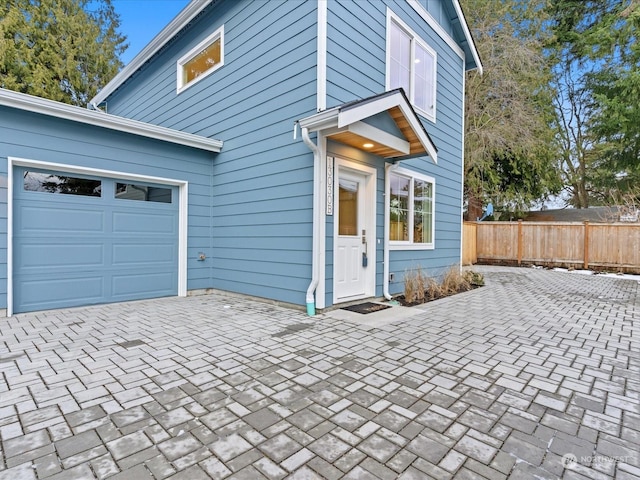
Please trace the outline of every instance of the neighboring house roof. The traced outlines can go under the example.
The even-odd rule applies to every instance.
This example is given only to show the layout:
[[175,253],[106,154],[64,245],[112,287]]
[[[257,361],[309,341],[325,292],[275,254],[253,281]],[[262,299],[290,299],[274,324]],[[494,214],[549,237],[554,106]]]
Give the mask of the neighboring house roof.
[[[299,121],[300,126],[311,131],[323,130],[328,137],[364,151],[363,144],[370,141],[374,146],[365,151],[389,159],[400,159],[418,156],[428,155],[437,163],[437,149],[402,89],[395,89],[381,94],[343,104],[305,118]],[[403,139],[363,122],[366,119],[387,111],[405,138]]]
[[568,208],[566,209],[554,209],[529,212],[524,219],[525,221],[540,222],[582,222],[586,221],[593,222],[605,222],[618,221],[620,214],[619,208],[615,206],[609,207],[594,207],[583,209]]
[[109,114],[99,111],[95,111],[42,98],[0,88],[0,105],[63,119],[128,133],[212,152],[220,152],[223,145],[222,141],[154,125]]
[[[189,4],[166,26],[154,37],[148,45],[144,48],[90,101],[94,104],[99,104],[103,102],[177,36],[181,32],[189,26],[195,18],[199,16],[209,5],[218,3],[222,0],[192,0]],[[464,68],[471,69],[476,68],[482,74],[482,66],[478,52],[458,0],[443,0],[451,21],[458,37],[459,42],[467,58],[467,64]],[[438,24],[416,0],[407,0],[420,14],[429,16],[431,25]],[[440,35],[448,36],[444,30],[438,29]]]

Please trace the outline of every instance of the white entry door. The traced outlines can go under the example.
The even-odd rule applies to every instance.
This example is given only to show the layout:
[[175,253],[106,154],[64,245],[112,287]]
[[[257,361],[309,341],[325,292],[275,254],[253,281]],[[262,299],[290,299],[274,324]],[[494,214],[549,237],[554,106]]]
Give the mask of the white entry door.
[[339,167],[336,183],[336,191],[337,217],[335,221],[334,282],[335,302],[346,301],[373,295],[373,281],[375,274],[375,240],[374,227],[371,220],[375,201],[370,196],[372,195],[371,182],[371,176],[366,173]]

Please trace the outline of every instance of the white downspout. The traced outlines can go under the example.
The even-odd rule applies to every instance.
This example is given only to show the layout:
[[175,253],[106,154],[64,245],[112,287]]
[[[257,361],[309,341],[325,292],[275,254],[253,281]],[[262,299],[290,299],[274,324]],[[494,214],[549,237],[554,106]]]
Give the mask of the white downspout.
[[388,300],[392,300],[392,296],[389,292],[389,273],[390,275],[389,256],[390,216],[390,200],[389,196],[390,192],[390,172],[394,165],[392,164],[385,164],[385,192],[384,201],[385,205],[384,209],[385,213],[384,225],[383,268],[383,295]]
[[310,139],[308,128],[302,126],[301,131],[303,141],[310,149],[313,153],[314,171],[313,180],[314,184],[313,195],[312,258],[312,278],[306,293],[306,300],[307,312],[309,316],[315,316],[315,298],[314,294],[319,282],[319,262],[318,258],[320,251],[319,245],[320,241],[320,210],[319,206],[320,192],[320,151],[316,144]]

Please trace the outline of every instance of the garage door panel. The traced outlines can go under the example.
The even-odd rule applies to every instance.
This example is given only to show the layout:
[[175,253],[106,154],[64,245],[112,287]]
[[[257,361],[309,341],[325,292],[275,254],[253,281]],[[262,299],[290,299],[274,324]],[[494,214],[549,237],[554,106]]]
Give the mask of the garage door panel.
[[[164,199],[172,202],[124,200],[115,196],[117,180],[108,178],[96,178],[101,190],[92,190],[91,196],[29,190],[23,186],[25,168],[17,167],[14,172],[13,271],[13,295],[14,311],[19,312],[167,296],[178,294],[178,242],[179,220],[178,187],[158,186],[164,194]],[[144,187],[153,193],[155,186],[149,184]]]
[[78,232],[90,232],[99,233],[103,232],[105,227],[104,220],[104,212],[79,208],[49,207],[37,204],[33,206],[25,206],[19,209],[17,213],[17,230],[24,232],[66,232],[70,235],[74,235]]
[[43,268],[57,268],[62,270],[60,271],[74,270],[78,268],[101,268],[105,265],[104,244],[99,244],[79,243],[67,244],[48,241],[46,249],[42,247],[42,242],[18,245],[18,252],[16,256],[20,263],[16,267],[26,273],[27,269],[36,269],[39,271]]
[[177,226],[173,215],[164,214],[155,214],[147,212],[134,213],[114,212],[113,217],[113,231],[116,233],[141,234],[177,234]]
[[164,292],[169,296],[174,289],[176,278],[171,272],[159,272],[157,273],[138,274],[134,275],[132,274],[122,275],[114,274],[112,280],[112,295],[116,298],[122,299],[139,298],[146,298],[146,296],[160,292]]
[[81,275],[71,278],[61,279],[56,275],[41,276],[38,280],[32,280],[24,279],[21,283],[21,287],[16,294],[16,304],[21,305],[25,311],[44,308],[54,308],[60,306],[75,306],[99,302],[104,295],[105,280],[103,276],[94,274]]
[[151,243],[129,244],[119,244],[113,246],[112,264],[118,266],[155,265],[166,263],[173,264],[176,260],[175,243]]

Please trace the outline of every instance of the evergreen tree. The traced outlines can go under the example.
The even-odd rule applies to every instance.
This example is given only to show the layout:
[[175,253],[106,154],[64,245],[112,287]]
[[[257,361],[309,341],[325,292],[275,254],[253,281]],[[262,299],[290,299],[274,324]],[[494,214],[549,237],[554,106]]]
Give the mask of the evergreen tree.
[[0,87],[71,104],[83,106],[118,72],[122,65],[119,57],[127,47],[124,36],[119,32],[119,18],[110,0],[0,0]]
[[[580,101],[579,110],[585,114],[578,124],[562,119],[563,111],[559,109],[559,132],[565,139],[575,134],[586,140],[586,145],[566,144],[562,154],[573,164],[574,170],[564,168],[572,204],[585,208],[590,204],[601,204],[635,189],[640,179],[640,109],[637,100],[640,96],[640,47],[636,41],[640,24],[640,2],[636,0],[553,0],[548,7],[555,35],[554,42],[550,44],[556,55],[558,72],[565,72],[556,87],[559,92],[565,91],[573,85],[580,85],[580,94],[571,100]],[[565,101],[557,106],[566,108],[570,103]],[[582,156],[575,154],[582,149]]]

